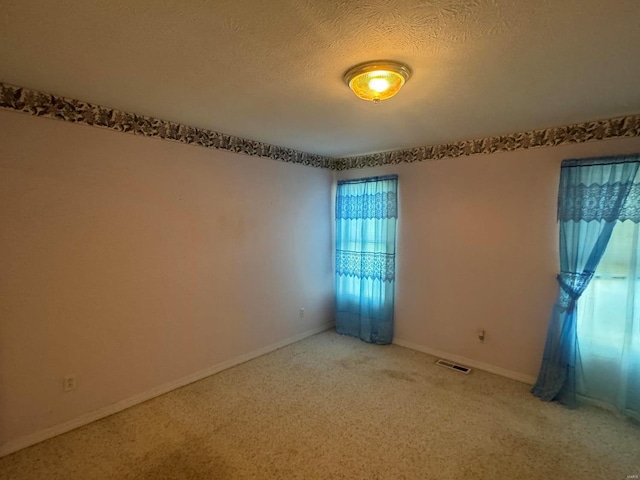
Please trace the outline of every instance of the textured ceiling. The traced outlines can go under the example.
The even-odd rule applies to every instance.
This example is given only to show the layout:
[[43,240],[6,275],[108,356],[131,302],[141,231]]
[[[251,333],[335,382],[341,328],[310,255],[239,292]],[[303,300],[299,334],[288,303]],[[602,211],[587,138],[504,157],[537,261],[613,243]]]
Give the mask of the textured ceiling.
[[[640,6],[637,0],[327,0],[57,0],[0,0],[0,81],[169,120],[323,155],[344,156],[470,139],[640,112]],[[357,99],[342,82],[343,72],[356,63],[377,59],[395,59],[411,65],[414,75],[396,97],[377,105]]]

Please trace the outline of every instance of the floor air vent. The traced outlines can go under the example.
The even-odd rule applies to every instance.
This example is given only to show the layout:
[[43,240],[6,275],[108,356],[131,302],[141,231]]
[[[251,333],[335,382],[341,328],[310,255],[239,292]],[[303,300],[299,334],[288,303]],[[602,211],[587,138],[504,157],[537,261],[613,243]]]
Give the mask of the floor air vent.
[[435,362],[436,364],[465,374],[469,374],[472,370],[468,367],[460,365],[448,361],[446,360],[440,359]]

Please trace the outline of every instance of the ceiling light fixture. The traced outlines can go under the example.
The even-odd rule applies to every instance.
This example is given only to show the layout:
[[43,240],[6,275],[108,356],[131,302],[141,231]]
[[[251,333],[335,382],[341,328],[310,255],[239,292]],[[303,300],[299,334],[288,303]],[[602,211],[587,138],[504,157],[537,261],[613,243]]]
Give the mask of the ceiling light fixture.
[[359,98],[377,103],[394,96],[411,76],[411,69],[406,65],[398,62],[390,61],[375,61],[359,64],[349,69],[344,75],[344,81]]

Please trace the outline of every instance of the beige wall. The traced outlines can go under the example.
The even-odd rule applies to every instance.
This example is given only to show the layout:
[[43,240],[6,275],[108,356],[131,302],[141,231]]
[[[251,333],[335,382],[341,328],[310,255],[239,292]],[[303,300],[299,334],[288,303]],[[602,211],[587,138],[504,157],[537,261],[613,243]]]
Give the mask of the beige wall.
[[[566,158],[605,155],[640,151],[640,138],[630,138],[577,145],[547,148],[339,172],[338,178],[353,178],[394,173],[399,175],[400,216],[399,221],[395,322],[396,341],[447,353],[516,373],[519,378],[537,376],[551,308],[556,294],[556,276],[558,268],[558,233],[556,221],[556,204],[561,160]],[[478,328],[486,329],[485,344],[479,342],[476,335]]]
[[[330,203],[333,175],[330,171],[124,134],[0,110],[0,446],[33,433],[304,332],[326,325],[332,318],[331,210]],[[62,376],[76,374],[77,391],[62,393]],[[304,318],[298,317],[300,307],[306,308]]]

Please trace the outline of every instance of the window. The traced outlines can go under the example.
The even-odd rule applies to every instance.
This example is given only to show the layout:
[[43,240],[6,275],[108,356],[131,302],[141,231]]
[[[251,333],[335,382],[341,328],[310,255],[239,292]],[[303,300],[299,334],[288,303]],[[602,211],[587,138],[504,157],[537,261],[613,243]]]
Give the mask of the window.
[[578,373],[577,392],[585,397],[614,406],[628,413],[634,410],[634,404],[640,403],[637,390],[640,386],[640,276],[638,248],[639,224],[628,221],[622,222],[618,221],[613,231],[607,247],[590,283],[578,301],[577,332],[582,369]]

